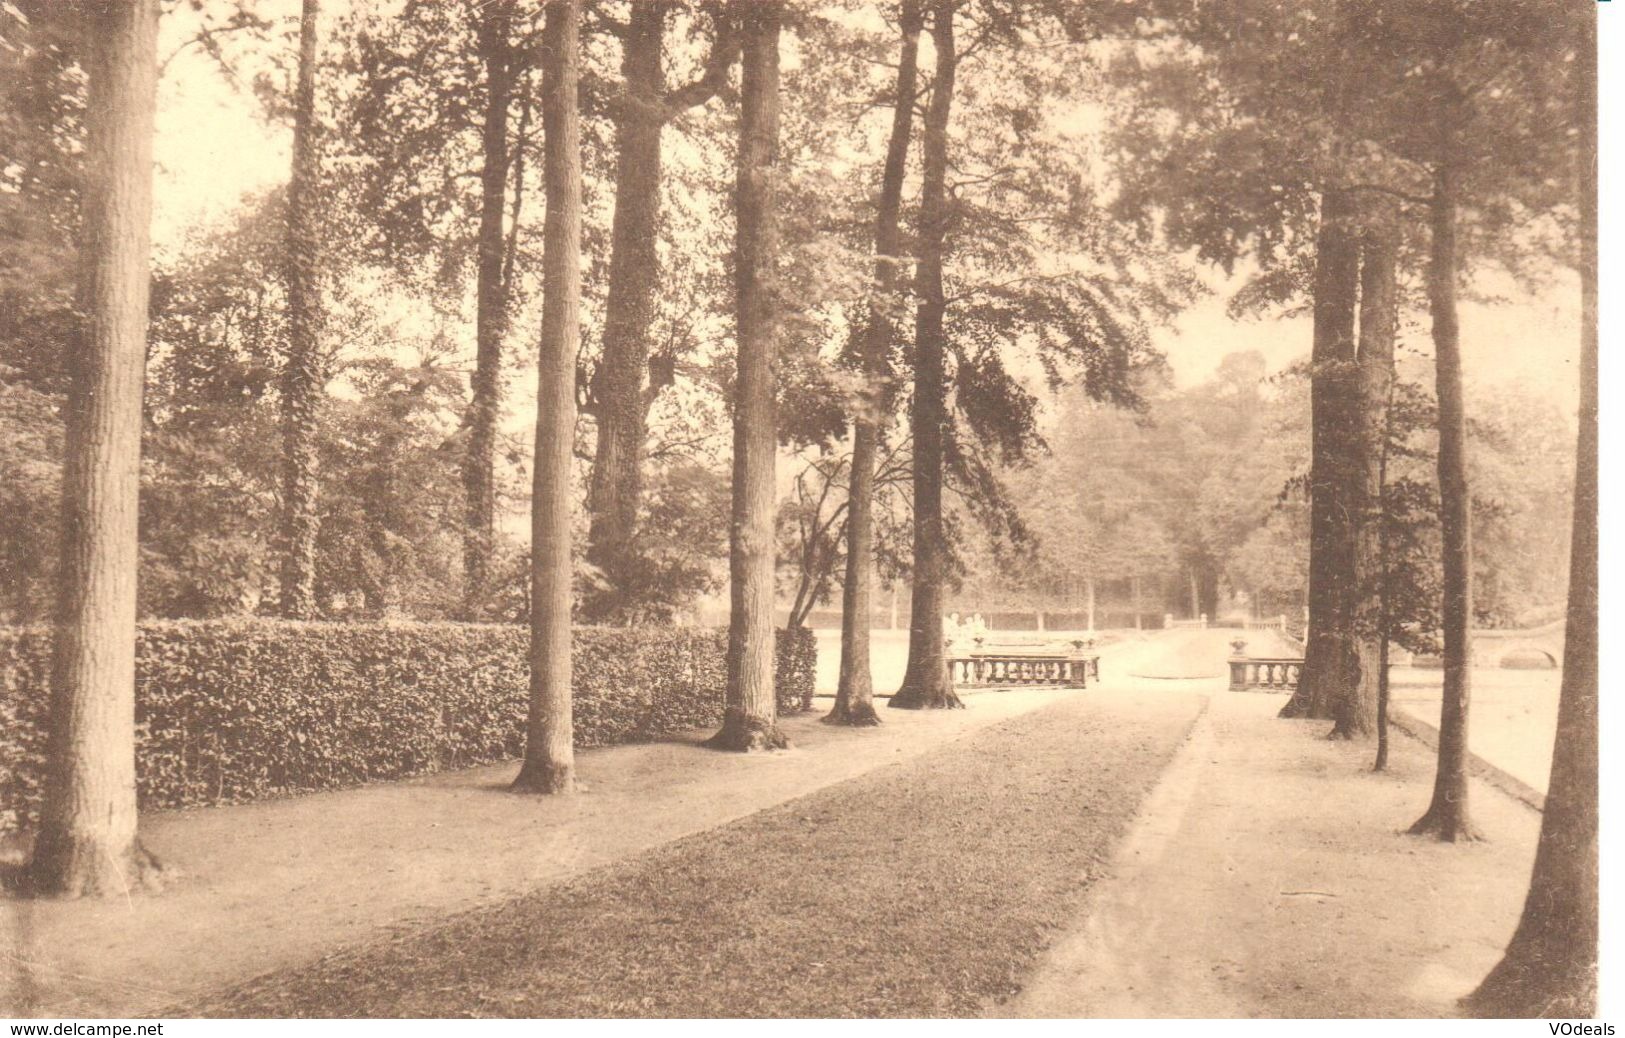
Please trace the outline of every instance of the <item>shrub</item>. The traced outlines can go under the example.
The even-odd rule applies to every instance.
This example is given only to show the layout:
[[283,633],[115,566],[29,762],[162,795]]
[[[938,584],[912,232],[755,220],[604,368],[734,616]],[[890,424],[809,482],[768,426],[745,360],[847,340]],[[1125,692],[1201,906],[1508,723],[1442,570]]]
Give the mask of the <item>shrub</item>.
[[[145,623],[138,631],[136,709],[138,793],[144,809],[234,803],[417,775],[515,758],[521,753],[528,695],[527,632],[519,626],[442,623],[350,624],[239,619]],[[708,628],[663,627],[636,629],[578,628],[575,632],[574,720],[576,745],[586,747],[647,740],[684,730],[721,724],[727,632]],[[49,628],[0,628],[0,833],[34,824],[44,775],[51,641]],[[811,706],[817,644],[809,631],[779,632],[778,679],[780,710],[788,713]]]

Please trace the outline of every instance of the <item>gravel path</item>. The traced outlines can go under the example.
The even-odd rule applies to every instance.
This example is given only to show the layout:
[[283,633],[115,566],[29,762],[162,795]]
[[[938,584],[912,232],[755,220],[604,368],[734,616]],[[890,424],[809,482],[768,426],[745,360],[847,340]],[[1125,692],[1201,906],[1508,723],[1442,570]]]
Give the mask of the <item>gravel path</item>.
[[1540,815],[1483,783],[1472,784],[1472,814],[1489,841],[1455,846],[1401,834],[1429,802],[1434,761],[1424,746],[1396,734],[1389,773],[1369,772],[1371,747],[1326,740],[1325,723],[1277,720],[1281,696],[1215,690],[1212,705],[1148,802],[1087,905],[1014,1002],[997,1014],[1033,1017],[1431,1017],[1455,1015],[1455,1000],[1469,992],[1498,959],[1523,907]]

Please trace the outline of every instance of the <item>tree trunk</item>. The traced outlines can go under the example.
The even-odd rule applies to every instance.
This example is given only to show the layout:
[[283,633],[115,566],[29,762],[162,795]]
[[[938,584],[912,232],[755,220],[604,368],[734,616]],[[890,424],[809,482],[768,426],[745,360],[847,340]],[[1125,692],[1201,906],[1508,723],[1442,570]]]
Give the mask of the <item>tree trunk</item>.
[[660,233],[663,126],[677,114],[710,98],[725,80],[738,43],[729,23],[719,18],[704,75],[679,90],[666,92],[663,65],[663,39],[669,6],[659,2],[631,4],[622,56],[623,94],[614,108],[617,158],[609,279],[605,301],[602,356],[592,378],[592,413],[598,431],[589,489],[588,560],[599,569],[607,587],[587,598],[582,607],[588,619],[630,622],[627,610],[646,589],[639,586],[637,534],[649,411],[660,383],[644,379],[652,357],[650,340],[661,276],[657,249]]
[[1599,910],[1598,789],[1598,292],[1596,14],[1585,14],[1576,64],[1580,183],[1582,324],[1581,397],[1566,634],[1554,757],[1531,884],[1520,922],[1503,959],[1464,1004],[1472,1015],[1495,1017],[1592,1017],[1596,1014]]
[[774,373],[779,334],[777,188],[780,4],[761,1],[743,10],[743,65],[736,198],[737,358],[730,561],[731,602],[725,719],[709,746],[738,751],[782,748],[788,743],[776,725],[774,607],[776,412]]
[[660,108],[663,38],[667,9],[662,3],[632,4],[621,66],[626,96],[615,121],[617,153],[615,204],[602,355],[593,377],[592,392],[597,441],[589,491],[590,530],[587,557],[599,569],[608,587],[587,602],[587,616],[597,619],[616,618],[630,593],[635,595],[635,533],[641,497],[641,478],[647,431],[643,389],[660,275],[657,251],[660,209],[662,116]]
[[1470,501],[1465,456],[1466,426],[1463,397],[1456,292],[1458,261],[1456,244],[1457,176],[1447,157],[1435,172],[1434,193],[1430,205],[1431,243],[1428,282],[1433,337],[1436,356],[1436,393],[1438,400],[1438,470],[1443,568],[1442,634],[1444,675],[1435,788],[1429,810],[1408,830],[1414,834],[1431,833],[1446,841],[1475,840],[1468,810],[1468,787],[1466,771],[1471,653],[1469,631],[1472,610]]
[[464,618],[479,619],[489,583],[495,532],[495,447],[501,407],[501,361],[507,325],[506,240],[503,228],[509,168],[508,117],[511,95],[511,30],[514,0],[495,0],[482,6],[478,31],[478,47],[486,78],[486,105],[482,132],[481,207],[477,257],[476,363],[468,412],[469,440],[462,473],[465,493],[464,566]]
[[1334,705],[1333,738],[1365,739],[1376,730],[1378,690],[1381,670],[1379,641],[1385,630],[1382,602],[1385,567],[1382,535],[1384,464],[1388,433],[1387,417],[1394,369],[1394,349],[1397,326],[1397,242],[1388,214],[1377,214],[1374,226],[1362,234],[1359,346],[1355,375],[1358,406],[1353,416],[1358,476],[1351,620],[1357,667],[1352,684]]
[[319,526],[318,439],[321,404],[326,382],[325,363],[321,353],[320,247],[318,205],[319,158],[314,107],[318,34],[319,0],[303,0],[295,107],[292,170],[287,194],[286,277],[288,316],[288,353],[280,384],[283,463],[281,494],[283,553],[280,584],[279,613],[286,619],[311,619],[316,616],[315,575]]
[[875,282],[860,360],[869,391],[854,411],[854,443],[848,502],[846,571],[843,592],[841,658],[836,703],[825,721],[855,725],[880,724],[874,707],[870,648],[871,606],[874,575],[873,499],[879,427],[891,408],[889,357],[894,332],[889,315],[896,291],[901,260],[900,215],[917,79],[918,38],[922,22],[918,0],[902,0],[899,13],[901,38],[892,125],[885,162],[875,228]]
[[1094,578],[1090,577],[1085,580],[1086,603],[1087,630],[1093,632],[1096,628],[1096,588]]
[[149,284],[152,154],[156,78],[157,0],[87,4],[82,16],[88,84],[85,205],[83,210],[81,295],[85,319],[76,338],[66,427],[63,520],[48,749],[50,772],[28,885],[39,894],[66,897],[124,895],[136,887],[156,884],[161,869],[139,842],[135,771],[134,701],[140,448]]
[[1207,618],[1210,622],[1217,619],[1219,596],[1219,573],[1217,567],[1209,560],[1204,559],[1195,572],[1198,597],[1198,616]]
[[1352,619],[1348,611],[1354,579],[1354,530],[1349,508],[1356,478],[1349,460],[1354,418],[1355,315],[1359,281],[1359,249],[1353,226],[1354,212],[1346,192],[1330,189],[1324,191],[1313,289],[1314,303],[1311,385],[1311,424],[1309,616],[1304,665],[1299,686],[1282,710],[1281,717],[1334,719],[1338,701],[1354,687],[1358,662],[1352,635]]
[[575,363],[579,351],[581,166],[578,90],[580,0],[549,0],[544,28],[543,111],[546,212],[544,222],[543,305],[532,509],[530,700],[525,761],[513,787],[523,792],[566,793],[574,791],[571,616],[572,594],[571,523],[571,473],[575,420]]
[[947,708],[963,706],[949,681],[943,623],[948,561],[942,514],[942,496],[945,411],[943,262],[949,210],[946,183],[948,156],[948,126],[956,65],[953,0],[934,0],[931,34],[935,51],[935,77],[924,125],[923,171],[916,287],[915,384],[911,418],[914,438],[913,487],[913,571],[909,651],[904,680],[888,705],[900,708]]
[[[1391,640],[1387,633],[1382,633],[1378,640],[1378,680],[1376,716],[1377,749],[1372,771],[1380,772],[1386,770],[1389,753],[1389,726],[1390,684],[1389,667]],[[1387,608],[1383,606],[1383,618],[1387,620]]]
[[1377,482],[1377,552],[1379,567],[1376,575],[1378,596],[1378,655],[1376,727],[1378,743],[1373,771],[1386,770],[1389,755],[1390,665],[1392,632],[1391,585],[1392,576],[1389,558],[1387,494],[1387,477],[1393,434],[1393,403],[1396,381],[1391,370],[1387,382],[1387,396],[1384,402],[1384,419]]

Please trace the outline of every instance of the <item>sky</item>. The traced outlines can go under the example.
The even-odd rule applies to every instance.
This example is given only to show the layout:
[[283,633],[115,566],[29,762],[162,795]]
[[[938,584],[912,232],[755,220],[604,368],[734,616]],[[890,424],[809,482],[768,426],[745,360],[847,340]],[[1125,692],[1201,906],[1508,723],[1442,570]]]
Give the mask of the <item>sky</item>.
[[[1491,306],[1464,300],[1460,306],[1464,379],[1484,385],[1516,384],[1569,408],[1578,400],[1579,306],[1578,277],[1569,276],[1550,292],[1535,296],[1520,293],[1515,304]],[[1208,280],[1215,293],[1184,312],[1171,326],[1153,337],[1168,356],[1179,387],[1201,383],[1214,372],[1225,355],[1253,349],[1263,354],[1273,373],[1307,358],[1311,337],[1310,318],[1231,320],[1225,313],[1227,300],[1246,278],[1223,279],[1215,275]],[[1401,342],[1430,355],[1426,314],[1409,312],[1402,319]]]
[[[162,260],[179,256],[191,228],[224,222],[245,194],[260,193],[287,180],[292,132],[285,126],[267,124],[258,114],[258,104],[246,86],[235,88],[197,46],[177,50],[196,29],[195,15],[182,7],[163,19],[159,58],[169,58],[160,87],[155,154],[158,170],[155,186],[154,243]],[[1578,396],[1578,280],[1570,276],[1555,289],[1537,296],[1511,291],[1512,304],[1489,306],[1465,300],[1462,306],[1464,377],[1482,385],[1518,384],[1571,410]],[[1311,337],[1308,318],[1232,321],[1225,313],[1226,300],[1245,281],[1245,271],[1230,279],[1211,270],[1204,276],[1213,293],[1154,334],[1154,344],[1168,356],[1177,386],[1191,386],[1209,377],[1226,354],[1243,350],[1259,350],[1273,373],[1306,358]],[[298,5],[290,0],[269,0],[262,9],[295,24]],[[1410,341],[1425,349],[1426,316],[1411,315]],[[323,7],[328,18],[340,4],[331,2]]]

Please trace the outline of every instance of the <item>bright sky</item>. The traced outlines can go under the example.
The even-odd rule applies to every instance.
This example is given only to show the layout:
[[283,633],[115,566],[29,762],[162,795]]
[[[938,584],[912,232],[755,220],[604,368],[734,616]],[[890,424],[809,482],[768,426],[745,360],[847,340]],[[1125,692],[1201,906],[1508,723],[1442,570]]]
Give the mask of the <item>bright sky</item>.
[[[258,192],[287,180],[290,166],[291,128],[266,124],[246,82],[239,90],[228,83],[215,63],[194,45],[170,59],[159,87],[155,148],[158,173],[155,183],[153,240],[161,255],[172,255],[191,226],[223,220],[246,193]],[[196,14],[182,6],[162,18],[159,45],[160,62],[170,57],[197,29]],[[263,5],[268,16],[296,17],[298,4],[289,0],[277,0]]]
[[[288,127],[266,124],[248,87],[234,88],[200,49],[192,46],[171,60],[161,83],[155,148],[159,171],[155,189],[154,238],[160,255],[171,256],[183,245],[188,228],[224,220],[244,195],[262,191],[287,179],[292,135]],[[1519,382],[1569,408],[1577,398],[1578,326],[1578,280],[1570,278],[1562,290],[1493,307],[1464,302],[1462,313],[1465,376],[1482,383]],[[1212,276],[1216,294],[1184,313],[1171,328],[1158,331],[1154,341],[1168,356],[1179,386],[1191,385],[1207,378],[1226,354],[1240,350],[1260,350],[1273,372],[1306,357],[1309,344],[1308,319],[1233,322],[1225,315],[1225,300],[1240,281]],[[160,41],[160,58],[170,56],[196,29],[195,15],[183,7],[165,18]],[[263,13],[296,23],[297,0],[264,0]],[[324,4],[324,15],[332,17],[337,3]],[[1412,337],[1425,338],[1425,322]]]
[[[1483,384],[1518,383],[1571,409],[1578,401],[1579,306],[1578,277],[1564,278],[1562,286],[1538,297],[1525,296],[1515,305],[1488,306],[1464,300],[1461,307],[1464,378]],[[1180,387],[1198,383],[1210,376],[1227,353],[1255,349],[1264,355],[1272,373],[1307,358],[1311,334],[1309,318],[1231,321],[1224,311],[1230,292],[1242,282],[1240,278],[1229,282],[1215,281],[1218,292],[1185,312],[1170,329],[1155,336],[1158,346],[1168,354]],[[1429,352],[1427,315],[1411,313],[1405,316],[1404,343]]]

